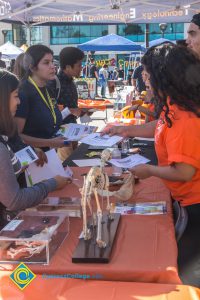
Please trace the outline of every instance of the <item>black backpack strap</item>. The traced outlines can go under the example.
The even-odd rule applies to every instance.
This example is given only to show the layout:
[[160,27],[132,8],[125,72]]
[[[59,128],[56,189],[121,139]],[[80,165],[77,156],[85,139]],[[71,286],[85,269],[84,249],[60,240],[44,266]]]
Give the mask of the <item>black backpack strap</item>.
[[61,89],[61,84],[59,79],[56,75],[55,77],[56,85],[56,94],[57,92],[56,96],[56,100],[58,100],[60,95]]

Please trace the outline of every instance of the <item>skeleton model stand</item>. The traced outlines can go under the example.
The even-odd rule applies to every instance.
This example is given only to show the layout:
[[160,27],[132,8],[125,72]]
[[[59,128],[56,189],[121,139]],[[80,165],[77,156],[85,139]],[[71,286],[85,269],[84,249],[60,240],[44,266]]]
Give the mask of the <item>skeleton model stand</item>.
[[[105,164],[111,157],[111,150],[106,149],[102,152],[101,159],[101,166],[92,167],[88,173],[84,178],[84,183],[81,192],[82,197],[81,202],[83,214],[83,239],[80,239],[77,248],[73,254],[72,262],[95,262],[108,263],[110,255],[120,217],[120,214],[113,214],[113,208],[110,203],[109,196],[116,196],[114,192],[109,192],[109,180],[108,176],[105,171]],[[103,215],[98,194],[102,197],[106,197],[107,201],[106,208],[108,212],[107,216]],[[90,227],[88,227],[87,212],[87,207],[89,207],[90,213],[92,217],[92,223]],[[93,206],[91,202],[93,194],[94,195],[96,204],[96,213],[93,213]],[[129,189],[132,195],[133,189]],[[117,199],[120,199],[119,194]]]

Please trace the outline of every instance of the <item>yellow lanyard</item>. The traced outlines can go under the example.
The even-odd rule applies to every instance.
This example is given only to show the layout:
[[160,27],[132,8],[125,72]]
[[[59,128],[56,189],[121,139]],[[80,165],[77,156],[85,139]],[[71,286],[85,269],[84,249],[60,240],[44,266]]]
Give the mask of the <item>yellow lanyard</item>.
[[46,88],[46,93],[48,100],[48,102],[41,91],[33,79],[29,76],[29,78],[28,78],[31,83],[32,84],[33,84],[36,89],[44,102],[49,109],[52,115],[54,121],[54,125],[56,125],[56,115],[53,104],[52,100]]

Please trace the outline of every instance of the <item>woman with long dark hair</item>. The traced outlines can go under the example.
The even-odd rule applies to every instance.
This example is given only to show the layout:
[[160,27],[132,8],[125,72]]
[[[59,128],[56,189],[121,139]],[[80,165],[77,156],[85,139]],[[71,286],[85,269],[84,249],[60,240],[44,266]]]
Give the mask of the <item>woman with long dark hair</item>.
[[8,139],[14,135],[16,131],[16,126],[14,120],[14,116],[20,101],[18,95],[18,79],[12,74],[4,70],[0,70],[0,91],[1,89],[0,98],[0,192],[0,228],[9,220],[11,211],[18,211],[38,204],[46,197],[48,193],[54,190],[62,188],[70,181],[69,179],[61,176],[56,176],[53,178],[37,184],[32,187],[21,189],[17,181],[18,176],[22,170],[21,164],[7,143]]
[[155,137],[155,147],[158,159],[158,166],[148,165],[138,165],[131,171],[140,178],[144,179],[152,176],[156,176],[162,179],[170,191],[173,199],[177,200],[180,204],[186,220],[188,215],[188,222],[184,232],[178,243],[179,251],[179,270],[184,283],[192,284],[200,287],[200,269],[199,265],[200,257],[200,240],[199,236],[200,228],[200,135],[200,60],[192,51],[186,48],[170,44],[166,44],[150,48],[144,56],[142,62],[144,68],[148,75],[150,86],[154,95],[155,103],[155,109],[161,113],[158,121],[154,121],[147,124],[138,126],[120,127],[111,128],[104,131],[105,133],[116,134],[127,136]]
[[23,64],[26,73],[25,78],[21,83],[19,90],[20,105],[18,107],[16,114],[16,119],[19,133],[26,144],[28,144],[34,147],[39,147],[47,150],[50,148],[56,148],[65,146],[64,137],[55,137],[55,135],[59,129],[59,128],[62,123],[62,116],[57,106],[55,99],[52,99],[46,86],[47,82],[55,78],[55,67],[53,63],[53,53],[51,49],[43,45],[35,45],[28,48],[24,55]]
[[15,74],[20,81],[24,79],[26,74],[26,72],[24,68],[23,63],[25,53],[20,53],[22,54],[18,55],[15,61],[13,71],[12,73]]

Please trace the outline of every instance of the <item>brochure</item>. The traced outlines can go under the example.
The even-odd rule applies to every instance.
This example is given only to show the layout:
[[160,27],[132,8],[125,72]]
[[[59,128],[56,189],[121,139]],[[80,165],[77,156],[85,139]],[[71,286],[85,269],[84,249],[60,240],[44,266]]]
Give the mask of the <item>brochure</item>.
[[30,186],[37,183],[51,178],[57,175],[60,175],[66,177],[71,177],[73,173],[72,172],[68,166],[66,170],[65,170],[62,165],[61,161],[57,155],[57,154],[54,148],[46,152],[48,162],[43,165],[43,167],[38,166],[35,164],[31,164],[28,168],[25,173],[26,177],[27,185]]
[[15,154],[19,160],[22,166],[26,166],[29,165],[35,161],[38,160],[38,157],[34,151],[30,146],[28,146],[19,151],[15,153]]
[[167,211],[166,201],[161,201],[159,202],[149,202],[130,204],[117,203],[115,207],[115,213],[119,213],[122,215],[156,215],[165,214]]
[[138,165],[141,164],[145,164],[150,161],[150,160],[138,154],[134,154],[125,158],[119,159],[112,159],[108,161],[111,163],[111,164],[116,166],[119,167],[128,169]]
[[91,159],[73,160],[73,161],[77,166],[82,167],[87,167],[92,166],[90,167],[96,166],[100,166],[101,162],[101,161],[98,157],[97,159],[95,158],[96,159]]
[[105,135],[101,136],[100,133],[93,133],[81,139],[81,142],[89,145],[96,146],[112,147],[114,145],[120,142],[123,138],[123,137],[115,135],[113,136]]
[[90,126],[73,123],[70,123],[63,126],[62,125],[60,129],[57,133],[57,135],[63,135],[67,140],[72,141],[79,141],[79,140],[87,135],[92,133],[96,131],[97,129],[97,127],[95,126]]

